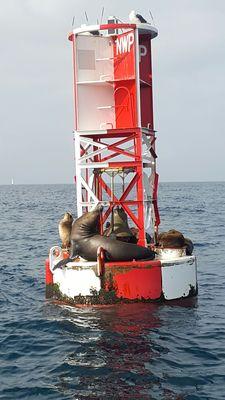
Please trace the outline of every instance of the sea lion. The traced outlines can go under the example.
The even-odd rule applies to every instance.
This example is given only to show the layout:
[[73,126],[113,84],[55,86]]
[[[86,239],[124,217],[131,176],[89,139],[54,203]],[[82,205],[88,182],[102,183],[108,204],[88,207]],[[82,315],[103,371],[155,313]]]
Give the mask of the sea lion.
[[188,238],[185,237],[185,243],[186,251],[186,255],[192,255],[194,248],[193,242]]
[[167,232],[163,232],[158,235],[158,246],[162,248],[173,248],[171,249],[186,247],[186,255],[191,255],[193,251],[194,246],[191,240],[187,238],[184,237],[182,233],[174,229],[172,229]]
[[104,231],[104,235],[108,237],[112,237],[112,236],[116,237],[117,240],[119,240],[130,243],[137,243],[137,240],[133,233],[129,227],[128,222],[128,218],[126,213],[122,207],[116,207],[116,208],[113,212],[113,217],[112,224],[109,223],[108,228]]
[[85,213],[84,215],[79,218],[73,223],[71,235],[71,250],[73,250],[73,255],[79,255],[89,261],[96,261],[97,253],[97,249],[100,245],[105,251],[105,256],[108,261],[130,261],[134,259],[138,260],[141,259],[154,259],[155,253],[149,249],[135,244],[123,242],[100,235],[98,230],[101,208],[101,206],[97,206],[93,211]]
[[80,256],[88,261],[96,261],[97,257],[97,250],[100,245],[104,250],[106,261],[127,261],[148,259],[151,260],[155,258],[155,252],[145,247],[130,243],[120,241],[104,236],[100,235],[98,230],[100,215],[102,208],[101,206],[97,206],[93,211],[86,213],[76,220],[74,222],[72,226],[71,237],[71,250],[69,259],[61,260],[53,269],[60,267],[68,262],[72,261],[75,257]]
[[[133,227],[130,228],[136,240],[136,244],[139,238],[139,230],[137,228]],[[150,244],[152,240],[150,235],[147,231],[145,234],[145,236],[147,244]]]
[[73,217],[71,213],[67,212],[63,215],[65,216],[60,220],[58,227],[59,233],[60,238],[62,242],[62,249],[67,249],[69,248],[71,243],[70,240],[72,225],[73,221]]
[[159,234],[158,239],[158,243],[160,247],[165,248],[180,248],[185,246],[185,239],[182,233],[174,229],[173,229],[166,232],[162,232],[164,233]]

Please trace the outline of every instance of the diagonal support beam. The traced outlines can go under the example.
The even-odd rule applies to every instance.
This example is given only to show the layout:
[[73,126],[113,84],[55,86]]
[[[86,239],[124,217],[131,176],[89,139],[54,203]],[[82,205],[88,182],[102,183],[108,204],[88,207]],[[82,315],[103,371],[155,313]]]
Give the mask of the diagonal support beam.
[[[99,181],[103,188],[109,196],[111,198],[113,198],[113,202],[115,202],[121,205],[127,213],[131,219],[136,225],[139,229],[140,228],[140,224],[137,218],[133,212],[130,209],[128,205],[124,204],[124,202],[127,196],[130,192],[138,180],[138,176],[136,174],[135,176],[130,183],[124,193],[119,200],[114,194],[113,195],[111,190],[101,177],[99,175]],[[102,223],[104,224],[106,220],[112,211],[113,207],[113,203],[112,205],[111,203],[109,207],[103,216],[102,219]]]
[[124,201],[134,186],[137,182],[139,178],[137,174],[137,172],[127,187],[122,196],[120,199],[120,201]]
[[99,200],[95,195],[91,189],[83,178],[84,177],[80,176],[80,180],[83,186],[87,191],[89,195],[94,201],[97,205],[99,202]]
[[106,151],[107,147],[106,145],[105,148],[101,148],[98,150],[93,151],[89,153],[88,154],[81,157],[80,158],[80,163],[82,163],[82,161],[85,161],[95,156],[101,154],[105,149]]

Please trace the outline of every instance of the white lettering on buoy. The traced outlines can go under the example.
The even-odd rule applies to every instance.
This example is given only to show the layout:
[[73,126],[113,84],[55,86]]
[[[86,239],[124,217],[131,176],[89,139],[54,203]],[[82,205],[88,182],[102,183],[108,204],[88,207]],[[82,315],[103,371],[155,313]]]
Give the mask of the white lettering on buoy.
[[146,56],[147,52],[147,50],[146,46],[142,45],[139,46],[139,51],[140,57],[142,57]]
[[134,42],[134,35],[133,33],[129,33],[129,34],[120,38],[116,39],[116,55],[128,52],[130,52],[132,46]]

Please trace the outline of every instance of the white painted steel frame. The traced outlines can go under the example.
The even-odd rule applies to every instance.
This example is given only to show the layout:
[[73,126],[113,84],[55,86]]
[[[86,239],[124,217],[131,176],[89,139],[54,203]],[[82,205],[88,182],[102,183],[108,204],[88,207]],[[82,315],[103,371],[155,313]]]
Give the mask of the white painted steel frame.
[[[77,200],[77,212],[79,218],[83,213],[83,207],[88,207],[89,210],[93,209],[100,201],[105,205],[110,204],[106,201],[99,200],[93,189],[94,177],[93,168],[106,169],[110,166],[108,162],[93,162],[92,157],[99,155],[106,151],[110,145],[103,144],[97,140],[85,136],[85,132],[75,131],[74,134],[75,154],[76,176]],[[150,140],[143,131],[142,133],[143,151],[142,155],[143,167],[145,169],[145,164],[150,169],[151,173],[148,175],[144,171],[143,178],[143,184],[145,193],[145,197],[144,201],[145,205],[145,229],[148,229],[150,225],[150,221],[153,217],[152,204],[152,199],[153,189],[152,176],[155,170],[155,161],[149,151],[151,147]],[[85,201],[82,197],[82,192],[83,188],[87,191],[88,201]],[[87,182],[82,176],[85,170],[89,170],[90,171]],[[127,145],[129,146],[122,150],[129,151],[134,150],[134,145],[129,145],[129,139]],[[107,138],[107,131],[103,131],[104,136]],[[93,146],[99,150],[92,151]],[[85,151],[83,155],[81,155],[81,150]],[[134,153],[130,154],[134,156]]]

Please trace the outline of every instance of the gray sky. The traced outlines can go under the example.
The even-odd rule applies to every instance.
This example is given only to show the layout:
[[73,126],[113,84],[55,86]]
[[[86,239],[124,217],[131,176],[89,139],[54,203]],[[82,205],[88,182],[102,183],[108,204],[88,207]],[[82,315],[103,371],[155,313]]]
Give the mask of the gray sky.
[[153,42],[154,89],[155,127],[158,132],[157,137],[158,167],[161,181],[190,181],[225,180],[225,133],[224,129],[225,99],[225,0],[139,0],[107,1],[92,0],[0,0],[0,47],[1,51],[0,78],[0,184],[10,184],[12,176],[16,183],[24,184],[37,183],[72,183],[74,171],[72,129],[73,121],[72,63],[71,45],[66,36],[70,30],[73,16],[75,16],[75,26],[85,22],[84,9],[88,13],[90,22],[95,23],[101,12],[101,7],[105,5],[105,15],[117,15],[126,20],[130,11],[134,9],[148,18],[148,8],[152,11],[160,35]]

